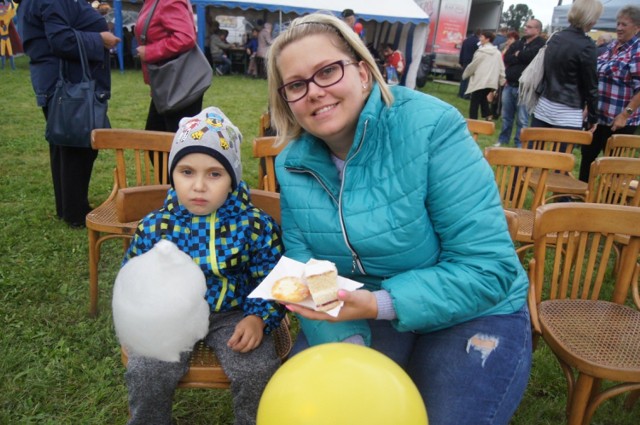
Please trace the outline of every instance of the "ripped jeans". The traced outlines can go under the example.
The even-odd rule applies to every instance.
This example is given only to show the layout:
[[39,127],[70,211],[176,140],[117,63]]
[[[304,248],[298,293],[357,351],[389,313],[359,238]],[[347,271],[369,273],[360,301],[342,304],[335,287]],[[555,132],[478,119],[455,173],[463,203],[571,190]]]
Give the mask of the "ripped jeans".
[[[532,341],[528,308],[525,304],[521,310],[512,314],[483,317],[445,329],[426,334],[396,331],[389,321],[369,321],[372,333],[372,347],[390,357],[404,368],[416,384],[425,402],[430,425],[507,425],[519,405],[527,385],[531,364]],[[293,351],[298,351],[306,345],[306,338],[300,333]]]

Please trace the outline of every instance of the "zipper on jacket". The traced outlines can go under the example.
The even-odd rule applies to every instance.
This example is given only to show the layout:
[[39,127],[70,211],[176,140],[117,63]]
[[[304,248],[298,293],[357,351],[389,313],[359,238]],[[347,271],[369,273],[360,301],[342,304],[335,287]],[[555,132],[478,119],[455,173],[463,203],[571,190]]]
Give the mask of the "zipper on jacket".
[[348,237],[342,211],[342,198],[345,176],[346,178],[346,172],[345,172],[349,162],[358,154],[363,144],[368,125],[368,120],[365,121],[363,131],[358,148],[350,158],[345,162],[342,174],[343,176],[340,186],[339,199],[338,205],[340,224],[345,242],[352,256],[352,268],[351,273],[355,273],[357,271],[364,275],[366,274],[364,267],[357,253],[351,244]]
[[[365,276],[367,274],[357,253],[351,244],[347,235],[345,225],[342,214],[342,205],[341,201],[344,182],[344,170],[343,173],[343,178],[340,187],[339,199],[335,198],[327,186],[323,182],[316,173],[308,169],[289,167],[286,169],[291,172],[307,173],[317,180],[327,194],[331,197],[338,207],[341,231],[346,245],[351,254],[352,260],[352,273],[358,271]],[[368,119],[364,125],[364,130],[358,149],[349,160],[349,161],[360,151],[366,132],[368,124]],[[348,162],[345,162],[345,170]]]
[[218,277],[221,285],[220,294],[215,307],[214,311],[220,311],[228,289],[228,279],[220,273],[218,266],[215,245],[216,235],[215,228],[215,224],[217,220],[217,212],[215,212],[207,217],[207,221],[209,221],[210,230],[209,239],[209,263],[213,274]]

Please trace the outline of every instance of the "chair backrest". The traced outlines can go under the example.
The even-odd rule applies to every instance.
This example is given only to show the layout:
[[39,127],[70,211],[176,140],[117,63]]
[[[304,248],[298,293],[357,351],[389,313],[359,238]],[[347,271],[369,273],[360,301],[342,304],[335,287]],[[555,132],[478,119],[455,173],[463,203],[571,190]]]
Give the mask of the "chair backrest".
[[591,164],[586,202],[635,206],[636,207],[640,206],[640,192],[638,189],[638,183],[640,180],[640,159],[621,157],[602,157],[597,159]]
[[273,192],[277,192],[277,182],[275,170],[275,158],[282,150],[286,145],[284,144],[276,146],[276,136],[269,136],[267,137],[259,137],[253,140],[253,157],[260,159],[258,170],[258,188]]
[[281,224],[280,201],[280,194],[276,192],[271,192],[259,189],[251,189],[250,194],[252,204],[262,210],[273,218],[279,224]]
[[[544,299],[608,299],[619,304],[625,302],[632,279],[636,272],[637,259],[640,249],[640,208],[614,205],[586,203],[554,203],[539,207],[536,211],[533,234],[534,244],[534,255],[529,266],[532,301],[537,305]],[[607,283],[615,267],[617,254],[613,242],[619,234],[630,235],[629,242],[622,249],[615,274],[615,283],[612,289]]]
[[266,132],[271,126],[270,116],[269,112],[265,112],[260,116],[259,123],[258,137],[262,137],[266,136]]
[[640,135],[613,134],[607,141],[606,147],[604,151],[604,156],[609,157],[621,157],[636,158],[640,157]]
[[[135,186],[165,184],[169,183],[167,166],[169,153],[175,133],[127,129],[97,129],[92,131],[92,138],[91,142],[94,149],[113,149],[115,153],[116,168],[114,174],[115,185],[117,189]],[[159,164],[161,167],[154,167],[153,164]]]
[[164,185],[148,185],[123,188],[118,190],[116,196],[116,213],[119,222],[124,223],[138,221],[147,215],[149,212],[162,207],[167,196],[167,192],[170,186]]
[[532,175],[539,172],[539,177],[530,209],[533,210],[543,203],[546,190],[546,180],[550,170],[569,171],[573,169],[574,163],[573,155],[559,152],[541,151],[496,147],[487,147],[484,152],[485,158],[494,169],[495,179],[504,208],[510,208],[523,209],[526,199]]
[[474,119],[466,119],[468,129],[475,141],[477,141],[480,134],[490,136],[494,134],[495,130],[495,123],[491,121],[480,120]]
[[566,152],[571,153],[575,145],[587,145],[591,144],[592,138],[592,133],[588,131],[575,130],[551,128],[545,128],[530,127],[523,128],[520,134],[520,139],[522,143],[522,147],[526,149],[545,150],[559,152]]

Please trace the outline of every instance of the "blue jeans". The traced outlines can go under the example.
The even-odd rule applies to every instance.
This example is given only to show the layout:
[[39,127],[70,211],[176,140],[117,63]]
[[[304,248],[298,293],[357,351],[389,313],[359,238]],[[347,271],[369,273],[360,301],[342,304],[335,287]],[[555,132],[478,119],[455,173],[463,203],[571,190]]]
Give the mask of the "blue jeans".
[[524,106],[518,104],[518,88],[511,86],[507,83],[504,87],[502,93],[502,128],[497,141],[502,145],[508,145],[511,137],[514,119],[517,111],[516,134],[515,132],[514,143],[516,147],[521,147],[520,135],[521,129],[529,126],[529,116],[528,112]]
[[226,75],[230,72],[232,64],[231,60],[226,56],[223,56],[219,57],[213,58],[213,66],[219,69],[222,75]]
[[[396,331],[389,321],[369,321],[372,333],[372,347],[386,355],[402,366],[417,386],[425,402],[430,425],[507,425],[521,401],[529,379],[532,345],[529,312],[526,305],[514,314],[488,316],[469,321],[446,329],[425,334]],[[300,331],[292,352],[296,353],[309,346],[304,334]]]

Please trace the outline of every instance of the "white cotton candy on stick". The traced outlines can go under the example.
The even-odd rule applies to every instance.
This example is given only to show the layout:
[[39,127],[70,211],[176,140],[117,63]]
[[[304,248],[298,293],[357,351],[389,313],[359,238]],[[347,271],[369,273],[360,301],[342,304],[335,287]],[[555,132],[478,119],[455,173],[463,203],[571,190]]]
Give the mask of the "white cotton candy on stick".
[[149,251],[128,261],[118,274],[114,285],[112,306],[115,329],[120,343],[131,353],[166,361],[179,361],[180,353],[192,349],[194,344],[205,336],[208,330],[209,306],[204,298],[206,291],[206,282],[203,272],[194,262],[190,256],[184,253],[172,242],[161,240]]

